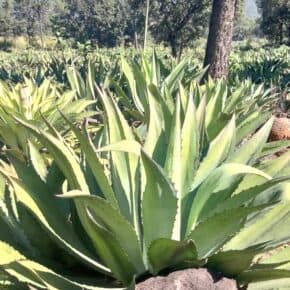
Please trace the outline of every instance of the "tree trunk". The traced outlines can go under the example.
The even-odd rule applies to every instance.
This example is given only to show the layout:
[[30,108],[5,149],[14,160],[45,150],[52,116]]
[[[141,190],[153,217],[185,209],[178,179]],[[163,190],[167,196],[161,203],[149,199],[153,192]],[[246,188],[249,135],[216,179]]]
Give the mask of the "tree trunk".
[[171,53],[174,58],[176,58],[178,54],[178,50],[176,40],[173,38],[171,38],[170,41]]
[[231,47],[232,38],[236,3],[237,0],[214,0],[213,5],[208,38],[205,58],[204,62],[204,66],[210,65],[209,66],[208,74],[213,78],[216,79],[227,77],[228,73],[228,64]]

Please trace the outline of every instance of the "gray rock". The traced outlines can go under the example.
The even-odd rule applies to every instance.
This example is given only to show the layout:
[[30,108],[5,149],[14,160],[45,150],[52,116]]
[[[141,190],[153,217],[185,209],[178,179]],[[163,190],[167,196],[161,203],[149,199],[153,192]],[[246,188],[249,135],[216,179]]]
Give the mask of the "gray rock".
[[236,281],[226,278],[222,278],[218,280],[215,280],[210,272],[206,269],[188,269],[185,270],[174,272],[165,277],[160,276],[151,278],[141,283],[136,286],[136,290],[236,290],[238,289]]

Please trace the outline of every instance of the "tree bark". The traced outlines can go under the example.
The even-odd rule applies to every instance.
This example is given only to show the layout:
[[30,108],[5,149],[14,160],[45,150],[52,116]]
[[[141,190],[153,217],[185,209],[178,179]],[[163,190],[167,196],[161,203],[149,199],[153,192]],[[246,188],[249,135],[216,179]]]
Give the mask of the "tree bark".
[[237,0],[214,0],[210,22],[210,25],[208,38],[205,58],[204,62],[204,66],[209,66],[208,74],[214,79],[218,79],[220,78],[227,77],[228,73],[229,62],[229,58],[231,47],[236,3]]

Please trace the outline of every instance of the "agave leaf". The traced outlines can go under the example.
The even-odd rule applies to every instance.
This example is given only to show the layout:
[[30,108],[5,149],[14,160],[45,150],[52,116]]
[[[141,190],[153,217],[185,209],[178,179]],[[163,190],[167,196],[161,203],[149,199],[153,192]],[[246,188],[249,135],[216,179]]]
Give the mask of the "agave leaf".
[[200,136],[194,103],[192,97],[190,97],[187,106],[186,110],[185,117],[181,133],[181,178],[182,191],[181,195],[182,197],[189,192],[194,179],[194,173],[196,169],[198,164],[200,146],[199,141]]
[[69,67],[66,72],[71,88],[77,92],[79,98],[83,98],[86,97],[86,89],[84,81],[79,72],[73,67]]
[[222,272],[225,276],[230,277],[234,277],[244,271],[250,268],[252,264],[254,259],[257,255],[265,250],[263,245],[259,245],[253,247],[241,250],[235,251],[223,251],[216,254],[212,256],[208,259],[207,265],[209,268],[219,272]]
[[280,279],[275,279],[268,281],[264,281],[255,283],[251,283],[247,286],[247,290],[289,290],[290,288],[290,278],[278,278]]
[[85,178],[81,169],[75,157],[72,153],[65,145],[65,144],[51,135],[25,121],[18,118],[14,118],[22,125],[26,128],[33,134],[37,137],[39,141],[43,143],[54,157],[59,167],[60,167],[67,178],[70,185],[73,189],[82,189],[84,194],[89,194],[89,190],[86,183]]
[[215,96],[211,97],[207,105],[206,116],[206,126],[207,128],[211,126],[212,122],[216,122],[216,119],[223,110],[224,102],[225,102],[225,98],[227,94],[227,88],[225,82],[222,80],[217,81]]
[[90,290],[102,290],[106,288],[95,287],[84,284],[80,284],[70,279],[65,277],[58,274],[46,267],[40,264],[33,261],[28,260],[17,251],[4,242],[0,241],[0,246],[1,252],[3,259],[1,259],[0,266],[9,274],[14,277],[19,281],[32,285],[41,289],[52,289],[75,290],[79,290],[83,289]]
[[178,97],[180,98],[181,108],[182,119],[184,118],[185,112],[187,108],[188,104],[189,98],[193,99],[191,93],[189,96],[191,97],[188,97],[188,93],[185,89],[183,85],[180,83],[179,82],[179,86]]
[[112,188],[106,175],[105,175],[103,166],[98,157],[95,151],[95,149],[86,129],[83,125],[83,133],[78,129],[63,115],[64,118],[76,136],[80,143],[80,145],[85,155],[86,159],[99,186],[107,200],[115,207],[118,208],[118,204],[116,199]]
[[[219,194],[219,190],[220,191],[230,188],[241,175],[247,174],[251,174],[260,176],[267,179],[271,179],[272,177],[257,169],[243,164],[233,163],[229,163],[221,166],[212,172],[211,174],[203,183],[198,189],[195,194],[193,203],[191,206],[189,214],[187,221],[187,233],[191,231],[195,226],[198,221],[206,217],[211,214],[211,210],[214,210],[217,206],[217,202],[219,203],[223,201],[222,198],[219,202],[216,198],[211,199],[213,194]],[[232,191],[229,191],[228,194],[232,194]],[[223,199],[224,199],[230,196],[224,196]],[[206,206],[206,211],[203,210]]]
[[212,213],[215,213],[220,212],[224,210],[235,208],[237,208],[244,205],[248,202],[256,198],[256,197],[264,192],[269,189],[272,188],[281,183],[289,180],[290,179],[289,175],[288,177],[276,178],[268,181],[259,185],[252,187],[232,196],[232,197],[219,204],[218,204],[216,208],[212,209]]
[[36,171],[43,181],[45,181],[47,174],[47,167],[44,159],[35,145],[30,141],[28,141],[29,154],[31,162]]
[[216,139],[211,142],[209,149],[207,154],[200,165],[196,173],[194,181],[191,187],[192,190],[198,187],[210,174],[215,168],[221,164],[228,155],[233,145],[234,136],[235,132],[235,119],[234,115],[232,119],[229,123],[222,131]]
[[289,228],[290,214],[289,202],[282,202],[269,211],[263,215],[259,215],[258,218],[254,218],[248,226],[246,227],[239,233],[225,246],[225,250],[236,250],[245,248],[250,247],[255,244],[260,243],[271,241],[274,239],[276,240],[285,240],[285,242],[290,240]]
[[185,57],[170,73],[166,78],[163,85],[165,87],[170,91],[168,92],[172,92],[176,85],[179,79],[181,79],[184,73],[184,70],[187,65],[188,61]]
[[135,105],[139,112],[144,112],[144,108],[146,108],[146,99],[139,98],[137,91],[137,83],[135,79],[136,74],[133,73],[132,69],[129,64],[128,64],[124,58],[122,58],[121,61],[121,69],[125,75],[127,79],[129,86],[130,92],[131,90],[131,95]]
[[273,118],[272,118],[248,141],[241,146],[238,150],[234,152],[232,156],[229,157],[228,162],[234,162],[239,163],[252,164],[259,155],[263,147],[266,143],[273,123]]
[[219,116],[215,117],[214,121],[210,124],[207,126],[206,131],[208,140],[211,141],[215,138],[231,119],[232,117],[232,115],[223,113],[220,113]]
[[278,177],[282,176],[281,173],[283,173],[285,168],[287,168],[289,167],[290,159],[290,152],[283,153],[280,157],[264,161],[259,164],[258,168],[276,177]]
[[164,171],[168,174],[167,175],[171,180],[173,184],[176,191],[176,195],[178,203],[176,216],[176,220],[173,232],[173,239],[180,240],[181,222],[181,201],[182,187],[181,180],[182,176],[181,167],[181,135],[180,112],[180,98],[178,97],[176,101],[176,108],[172,125],[171,133],[170,137],[167,151]]
[[[206,147],[206,143],[204,142],[208,141],[206,139],[205,125],[206,109],[206,96],[203,96],[197,108],[196,113],[196,119],[199,131],[199,146],[200,148],[204,148]],[[202,153],[204,153],[203,151]]]
[[90,94],[92,99],[94,100],[96,99],[94,87],[95,83],[96,75],[96,71],[95,69],[94,64],[90,59],[88,62],[88,70],[87,81]]
[[241,144],[239,143],[250,134],[256,130],[266,122],[268,121],[270,116],[271,116],[271,113],[267,112],[262,112],[258,110],[251,113],[241,122],[240,121],[237,127],[236,140],[236,144]]
[[44,194],[40,194],[30,183],[29,187],[23,184],[18,180],[12,177],[0,168],[1,173],[8,179],[13,187],[18,200],[20,202],[33,214],[43,227],[60,246],[69,251],[73,255],[83,262],[89,265],[93,268],[110,275],[111,274],[110,270],[97,261],[95,257],[89,253],[85,247],[81,243],[64,217],[56,206],[51,196]]
[[165,120],[161,105],[158,101],[156,95],[149,92],[148,96],[149,108],[150,112],[148,130],[146,140],[144,146],[145,150],[150,157],[151,155],[155,161],[156,159],[158,163],[163,165],[165,157],[164,151],[166,139],[165,136]]
[[[118,202],[121,213],[126,216],[129,221],[133,222],[137,229],[138,226],[138,203],[139,199],[138,190],[138,185],[136,181],[139,173],[137,169],[139,160],[138,157],[132,154],[128,154],[123,152],[111,152],[111,160],[112,184],[113,188],[116,193],[115,196]],[[98,89],[102,101],[105,108],[106,116],[108,124],[108,130],[109,142],[112,144],[124,140],[124,139],[131,140],[135,139],[132,131],[117,105],[105,92]]]
[[[261,170],[273,176],[274,177],[281,177],[287,175],[289,171],[287,169],[289,168],[290,162],[290,152],[287,152],[282,155],[278,158],[262,161],[257,167]],[[263,183],[263,179],[259,178],[261,177],[246,176],[240,184],[235,193],[236,194],[253,186],[253,185],[257,185]]]
[[146,186],[143,194],[142,207],[143,227],[145,247],[148,248],[153,241],[160,238],[171,238],[173,231],[174,224],[177,211],[177,203],[176,192],[173,186],[164,173],[163,169],[142,150],[141,152],[142,164],[146,175],[141,177],[147,179],[140,181]]
[[135,156],[140,156],[141,152],[141,146],[137,141],[131,140],[122,140],[122,141],[112,144],[104,146],[98,149],[96,149],[96,152],[115,151],[131,153],[137,155]]
[[263,206],[248,208],[241,208],[229,210],[223,212],[209,218],[197,225],[193,231],[188,235],[188,238],[193,240],[196,246],[198,253],[198,258],[203,259],[208,257],[218,252],[224,245],[227,242],[238,232],[243,228],[245,222],[245,218],[251,214],[258,211],[264,209],[270,205],[263,205]]
[[278,265],[275,268],[287,270],[290,270],[290,248],[288,244],[284,244],[284,245],[279,247],[275,249],[271,252],[271,251],[260,258],[259,263],[259,264],[253,266],[260,266],[266,268],[267,266],[276,265],[274,264]]
[[246,93],[247,89],[247,87],[243,85],[238,86],[235,90],[231,95],[229,99],[225,105],[224,112],[226,113],[230,113],[235,110],[236,107],[241,100],[242,99],[244,98],[244,93]]
[[[121,248],[125,251],[129,258],[133,263],[136,270],[137,274],[139,274],[145,271],[145,268],[142,260],[142,256],[141,249],[136,233],[133,228],[123,216],[106,201],[101,198],[93,196],[89,197],[80,196],[82,194],[77,191],[72,195],[75,202],[80,203],[79,207],[84,207],[89,212],[87,213],[94,222],[95,223],[101,226],[111,233],[117,240]],[[80,218],[82,221],[82,217],[80,214]],[[73,193],[67,193],[71,195]],[[74,196],[77,194],[78,196]]]
[[0,266],[3,266],[12,262],[25,259],[25,257],[13,248],[7,244],[1,241],[0,240],[1,255]]
[[277,153],[286,149],[289,147],[290,147],[290,140],[278,140],[280,141],[275,141],[267,143],[263,148],[262,152],[261,152],[259,157],[264,157],[268,155]]
[[157,51],[153,50],[152,58],[151,69],[152,78],[151,81],[154,85],[158,86],[158,85],[160,78],[160,69],[156,52]]
[[290,278],[290,272],[289,270],[271,269],[261,269],[257,270],[249,270],[244,272],[237,276],[237,280],[241,283],[249,283],[265,281],[279,279],[286,278]]
[[[76,201],[75,203],[80,220],[86,232],[90,236],[91,241],[102,261],[110,268],[112,272],[118,280],[122,281],[125,285],[129,285],[137,271],[131,261],[129,257],[123,249],[118,240],[116,235],[107,228],[108,224],[104,223],[103,219],[96,219],[92,212],[90,207],[87,206],[86,202]],[[114,230],[116,230],[114,222],[108,226],[114,226]],[[82,193],[77,192],[78,195]],[[111,213],[113,212],[111,209]]]
[[148,257],[152,270],[153,274],[155,275],[162,270],[172,266],[176,266],[181,263],[185,262],[190,263],[193,265],[198,265],[197,256],[197,251],[193,241],[189,240],[190,241],[178,241],[167,239],[160,239],[153,241],[148,250]]

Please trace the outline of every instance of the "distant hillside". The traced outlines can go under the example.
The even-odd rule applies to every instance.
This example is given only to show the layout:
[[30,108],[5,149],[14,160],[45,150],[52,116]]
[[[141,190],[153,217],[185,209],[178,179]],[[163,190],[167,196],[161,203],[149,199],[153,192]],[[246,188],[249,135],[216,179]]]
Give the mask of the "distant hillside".
[[255,1],[256,0],[246,0],[245,7],[245,11],[246,15],[252,18],[256,18],[260,16],[259,15]]

